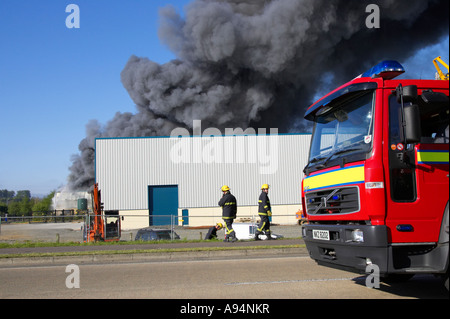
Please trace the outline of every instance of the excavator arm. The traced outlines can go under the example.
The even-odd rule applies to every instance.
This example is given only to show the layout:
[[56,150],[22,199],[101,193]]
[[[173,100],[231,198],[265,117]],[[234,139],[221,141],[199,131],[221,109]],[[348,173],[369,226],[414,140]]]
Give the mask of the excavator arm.
[[[449,66],[444,62],[440,56],[433,60],[433,64],[434,64],[437,70],[437,72],[436,79],[445,80],[449,81]],[[447,70],[447,72],[445,75],[440,68],[438,62],[442,64]]]
[[98,187],[98,186],[97,182],[94,186],[94,189],[92,193],[93,201],[93,205],[94,221],[93,226],[91,230],[91,239],[95,241],[103,240],[104,238],[104,228],[102,214],[103,208],[103,204],[101,201],[101,193]]

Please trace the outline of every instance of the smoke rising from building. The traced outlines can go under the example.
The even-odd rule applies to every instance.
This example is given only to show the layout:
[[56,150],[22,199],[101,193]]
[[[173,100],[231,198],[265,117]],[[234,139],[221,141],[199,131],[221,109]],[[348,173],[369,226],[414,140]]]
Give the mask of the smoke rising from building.
[[[68,185],[74,190],[90,188],[94,181],[94,142],[96,137],[151,136],[167,136],[176,127],[192,128],[193,120],[202,120],[202,126],[219,128],[276,127],[281,132],[304,132],[309,129],[302,116],[306,108],[317,93],[348,81],[383,59],[394,59],[403,61],[425,46],[437,43],[444,35],[448,35],[448,0],[364,0],[360,1],[323,0],[194,0],[186,7],[184,18],[171,5],[161,9],[159,36],[178,58],[164,64],[158,64],[144,57],[131,56],[121,73],[121,82],[138,108],[135,114],[118,112],[104,127],[94,120],[88,123],[86,137],[79,145],[79,153],[72,158]],[[366,28],[366,5],[376,3],[381,11],[380,29]]]

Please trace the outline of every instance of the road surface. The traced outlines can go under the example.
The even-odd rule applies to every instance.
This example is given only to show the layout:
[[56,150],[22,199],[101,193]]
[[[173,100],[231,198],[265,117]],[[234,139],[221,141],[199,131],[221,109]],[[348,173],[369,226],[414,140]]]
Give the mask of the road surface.
[[184,261],[84,264],[69,269],[64,265],[50,265],[7,267],[0,268],[0,299],[12,298],[133,298],[184,299],[188,298],[203,299],[274,299],[357,298],[368,299],[429,298],[448,298],[448,293],[442,286],[441,281],[435,277],[426,275],[416,276],[408,282],[391,286],[381,283],[380,289],[365,287],[366,276],[319,266],[308,257],[273,257],[247,259]]

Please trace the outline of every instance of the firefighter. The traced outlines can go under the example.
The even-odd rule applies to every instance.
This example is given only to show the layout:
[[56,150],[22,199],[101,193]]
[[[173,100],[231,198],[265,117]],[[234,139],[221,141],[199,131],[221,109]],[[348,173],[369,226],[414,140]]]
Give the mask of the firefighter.
[[223,185],[221,189],[223,193],[222,197],[219,202],[218,205],[222,207],[222,218],[225,223],[225,238],[224,242],[229,242],[229,241],[233,242],[237,241],[235,232],[232,227],[233,222],[236,217],[237,207],[236,198],[230,193],[230,189],[227,185]]
[[223,224],[221,223],[217,223],[216,225],[211,227],[208,232],[206,236],[205,235],[205,240],[217,239],[217,231],[223,228]]
[[259,235],[263,234],[266,235],[267,239],[270,240],[272,239],[270,229],[270,224],[269,217],[272,216],[270,203],[268,195],[269,188],[269,184],[263,184],[261,188],[262,191],[259,197],[259,205],[258,214],[260,217],[260,223],[255,233],[255,240],[260,240]]

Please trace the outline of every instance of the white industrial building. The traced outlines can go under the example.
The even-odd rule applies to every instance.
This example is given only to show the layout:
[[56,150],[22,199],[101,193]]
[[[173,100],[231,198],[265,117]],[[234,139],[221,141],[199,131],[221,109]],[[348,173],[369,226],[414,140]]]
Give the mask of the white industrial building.
[[269,197],[272,205],[272,222],[283,224],[296,222],[295,214],[301,207],[301,182],[309,151],[310,134],[290,134],[286,135],[268,134],[263,135],[202,136],[186,137],[108,138],[96,139],[96,156],[95,160],[96,180],[101,190],[105,210],[117,210],[124,218],[122,225],[124,229],[145,227],[150,225],[167,224],[167,220],[163,216],[177,216],[176,220],[179,225],[197,226],[212,225],[221,220],[221,208],[217,205],[222,195],[220,189],[222,185],[228,185],[237,199],[238,209],[236,222],[258,216],[258,199],[261,185],[266,183],[270,185]]

